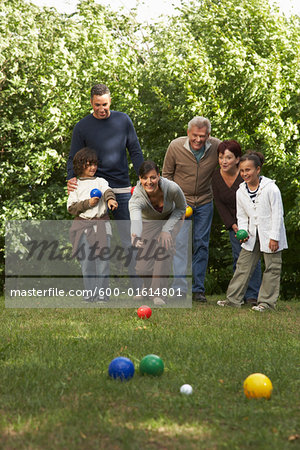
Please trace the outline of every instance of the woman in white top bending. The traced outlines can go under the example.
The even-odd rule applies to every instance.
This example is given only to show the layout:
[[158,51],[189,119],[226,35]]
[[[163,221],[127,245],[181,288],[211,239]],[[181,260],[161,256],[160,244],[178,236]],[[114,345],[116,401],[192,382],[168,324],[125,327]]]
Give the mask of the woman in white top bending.
[[137,274],[143,278],[145,290],[156,305],[161,305],[165,304],[168,282],[168,277],[170,273],[174,250],[175,237],[179,230],[182,224],[182,219],[185,214],[186,208],[186,202],[185,197],[180,187],[174,182],[160,176],[159,170],[155,162],[151,161],[145,161],[141,166],[139,170],[139,179],[129,203],[132,243],[138,250],[136,270]]

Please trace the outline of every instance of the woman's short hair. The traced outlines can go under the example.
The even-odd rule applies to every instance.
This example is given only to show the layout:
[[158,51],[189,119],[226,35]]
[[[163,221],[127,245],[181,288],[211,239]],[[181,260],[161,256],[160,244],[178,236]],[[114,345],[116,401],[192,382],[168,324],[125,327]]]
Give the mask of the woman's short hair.
[[158,175],[159,173],[159,169],[157,165],[154,161],[148,160],[143,162],[139,169],[139,176],[142,177],[152,170],[155,170]]
[[82,176],[81,175],[88,164],[97,164],[98,166],[98,160],[96,152],[93,149],[86,147],[78,151],[75,155],[73,159],[73,168],[75,175],[80,176]]
[[236,158],[242,156],[242,152],[240,144],[237,141],[233,140],[223,140],[219,145],[217,150],[218,154],[224,154],[225,150],[227,150],[227,149],[234,154]]

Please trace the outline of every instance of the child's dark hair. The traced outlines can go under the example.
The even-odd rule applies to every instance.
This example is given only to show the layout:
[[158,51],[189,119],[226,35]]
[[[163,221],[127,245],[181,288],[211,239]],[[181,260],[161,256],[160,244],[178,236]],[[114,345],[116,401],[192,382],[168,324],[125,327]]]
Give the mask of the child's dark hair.
[[263,164],[265,159],[263,154],[262,153],[250,150],[249,150],[241,157],[240,162],[240,163],[244,161],[249,160],[253,161],[256,168],[259,167],[261,167]]
[[143,162],[139,169],[139,176],[143,177],[145,175],[152,170],[155,170],[158,175],[159,173],[159,169],[157,165],[154,161],[149,160]]
[[96,152],[93,149],[86,147],[78,151],[75,155],[73,159],[73,169],[76,176],[81,176],[81,175],[88,164],[97,164],[98,166],[98,160]]

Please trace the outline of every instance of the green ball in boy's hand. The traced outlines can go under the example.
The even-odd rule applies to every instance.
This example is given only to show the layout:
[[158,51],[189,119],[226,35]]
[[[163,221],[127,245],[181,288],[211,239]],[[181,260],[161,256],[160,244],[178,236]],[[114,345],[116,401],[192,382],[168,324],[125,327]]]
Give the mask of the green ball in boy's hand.
[[248,232],[246,230],[242,229],[238,230],[236,234],[236,238],[241,241],[242,241],[248,238]]

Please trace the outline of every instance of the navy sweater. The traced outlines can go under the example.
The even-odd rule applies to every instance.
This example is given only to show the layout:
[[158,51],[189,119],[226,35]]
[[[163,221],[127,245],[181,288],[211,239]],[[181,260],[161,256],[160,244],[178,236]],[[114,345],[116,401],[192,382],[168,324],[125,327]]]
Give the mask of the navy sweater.
[[127,148],[136,173],[138,174],[139,168],[143,161],[143,157],[139,142],[132,122],[128,115],[124,113],[112,110],[110,116],[106,119],[97,119],[91,114],[85,117],[77,123],[74,127],[69,158],[67,163],[68,179],[74,177],[73,166],[73,157],[82,147],[90,147],[96,151],[98,158],[98,168],[95,176],[104,178],[112,188],[120,188],[130,186],[126,148]]

